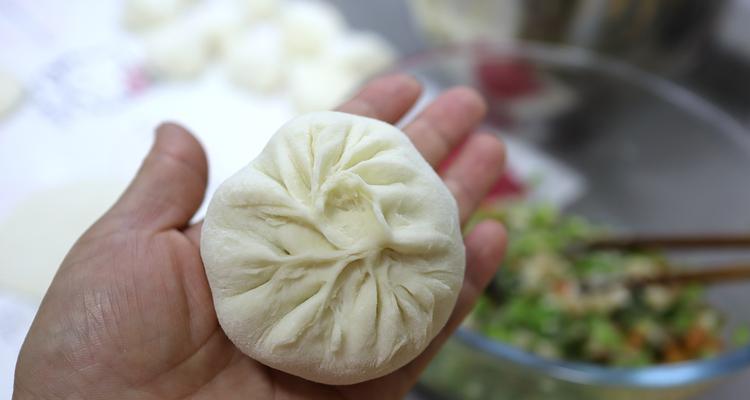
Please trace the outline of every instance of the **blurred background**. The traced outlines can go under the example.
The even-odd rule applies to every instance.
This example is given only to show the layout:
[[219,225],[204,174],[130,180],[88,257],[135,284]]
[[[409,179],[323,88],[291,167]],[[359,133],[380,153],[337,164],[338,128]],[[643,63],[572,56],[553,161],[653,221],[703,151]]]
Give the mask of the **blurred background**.
[[[75,239],[117,198],[137,168],[160,121],[173,120],[188,126],[204,143],[211,166],[209,191],[256,156],[279,125],[300,112],[330,109],[350,95],[368,78],[391,70],[414,74],[426,87],[418,108],[446,87],[459,84],[477,87],[491,104],[486,127],[504,138],[509,148],[509,170],[493,190],[494,199],[512,198],[539,203],[628,234],[750,233],[750,19],[750,0],[329,0],[111,0],[103,1],[1,0],[0,9],[0,245],[0,396],[10,395],[15,358],[33,314],[62,258]],[[742,399],[750,388],[750,351],[745,343],[717,346],[704,361],[681,360],[662,370],[646,362],[623,369],[572,362],[523,344],[503,347],[485,331],[465,328],[433,365],[411,397],[415,399],[594,398],[665,398]],[[708,287],[704,297],[723,324],[715,326],[719,336],[730,337],[750,321],[750,285],[738,282]],[[685,260],[692,264],[750,259],[746,251],[716,256],[694,253]],[[698,320],[705,306],[685,312]]]

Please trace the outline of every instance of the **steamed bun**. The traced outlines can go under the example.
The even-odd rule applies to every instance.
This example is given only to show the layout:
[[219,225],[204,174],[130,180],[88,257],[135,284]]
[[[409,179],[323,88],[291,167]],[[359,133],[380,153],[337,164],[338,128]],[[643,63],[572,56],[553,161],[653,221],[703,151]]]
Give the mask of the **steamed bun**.
[[456,203],[449,191],[400,130],[381,121],[337,112],[316,112],[297,117],[282,127],[256,159],[222,184],[210,202],[202,232],[201,251],[220,324],[233,343],[247,355],[271,367],[314,381],[329,384],[351,384],[380,377],[405,365],[421,353],[446,322],[456,302],[464,274],[465,256]]

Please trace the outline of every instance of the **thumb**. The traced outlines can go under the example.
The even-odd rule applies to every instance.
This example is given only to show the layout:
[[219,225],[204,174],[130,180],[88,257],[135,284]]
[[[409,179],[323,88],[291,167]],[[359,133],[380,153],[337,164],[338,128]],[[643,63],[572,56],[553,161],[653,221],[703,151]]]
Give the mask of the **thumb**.
[[208,175],[207,159],[204,150],[196,138],[183,127],[172,123],[164,123],[157,128],[154,143],[149,153],[144,160],[137,174],[124,193],[108,213],[110,217],[115,217],[130,227],[159,231],[186,226],[202,202],[206,190]]

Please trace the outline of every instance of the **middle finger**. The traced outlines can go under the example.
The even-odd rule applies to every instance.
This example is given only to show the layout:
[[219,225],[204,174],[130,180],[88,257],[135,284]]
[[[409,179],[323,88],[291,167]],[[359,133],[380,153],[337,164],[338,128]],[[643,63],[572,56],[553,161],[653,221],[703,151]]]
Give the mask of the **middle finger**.
[[487,108],[483,99],[475,90],[465,87],[458,87],[449,90],[440,95],[405,128],[405,132],[425,159],[435,168],[464,138],[476,128],[483,118]]

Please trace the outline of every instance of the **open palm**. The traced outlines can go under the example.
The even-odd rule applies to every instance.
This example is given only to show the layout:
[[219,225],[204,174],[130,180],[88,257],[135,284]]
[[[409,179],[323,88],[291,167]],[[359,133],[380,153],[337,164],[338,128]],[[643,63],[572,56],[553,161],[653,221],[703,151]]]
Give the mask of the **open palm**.
[[[158,128],[156,140],[140,171],[118,202],[78,240],[63,262],[42,303],[18,358],[13,398],[158,399],[196,398],[217,399],[376,399],[401,398],[413,386],[422,370],[465,316],[499,263],[504,245],[503,228],[493,221],[480,224],[466,237],[467,268],[464,286],[450,321],[424,353],[403,368],[376,380],[348,386],[321,385],[267,367],[240,353],[226,337],[218,324],[199,252],[200,226],[188,224],[204,197],[207,179],[207,160],[199,143],[184,129],[171,123]],[[430,105],[404,129],[426,160],[437,167],[453,148],[463,145],[455,161],[440,174],[459,204],[462,221],[469,216],[502,169],[504,155],[501,143],[491,135],[470,135],[483,116],[485,107],[479,96],[467,88],[450,89]],[[375,79],[339,110],[395,123],[411,108],[421,91],[417,81],[401,75]]]

